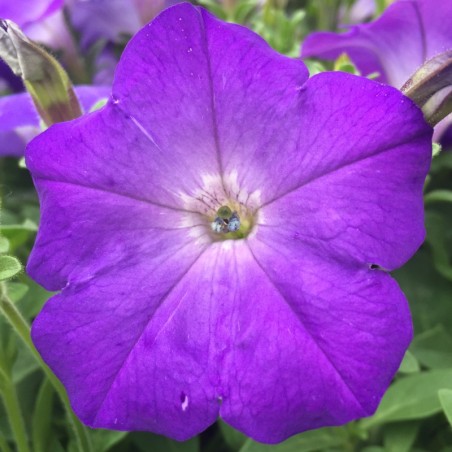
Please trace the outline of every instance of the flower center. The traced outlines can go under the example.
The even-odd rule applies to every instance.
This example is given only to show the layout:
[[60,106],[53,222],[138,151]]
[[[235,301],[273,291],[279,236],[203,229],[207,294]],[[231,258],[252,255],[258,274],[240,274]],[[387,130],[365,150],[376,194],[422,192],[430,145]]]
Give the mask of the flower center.
[[215,218],[211,223],[211,230],[217,235],[216,240],[233,239],[237,239],[246,238],[252,227],[252,217],[244,212],[242,207],[240,214],[245,213],[244,221],[241,221],[240,215],[236,210],[232,210],[228,205],[224,205],[217,210]]
[[215,241],[236,240],[243,239],[249,236],[258,222],[260,199],[260,191],[250,192],[238,184],[237,172],[233,172],[222,179],[218,176],[204,176],[203,181],[203,186],[189,194],[181,194],[187,214],[183,218],[183,225],[192,226],[191,235],[201,240]]

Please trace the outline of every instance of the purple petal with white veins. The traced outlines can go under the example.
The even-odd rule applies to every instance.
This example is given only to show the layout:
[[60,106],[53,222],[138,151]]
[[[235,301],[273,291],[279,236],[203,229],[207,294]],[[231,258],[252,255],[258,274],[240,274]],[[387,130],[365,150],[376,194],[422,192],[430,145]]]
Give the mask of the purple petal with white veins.
[[[396,370],[411,338],[411,322],[403,294],[388,274],[368,264],[394,269],[411,256],[422,241],[422,187],[429,163],[432,131],[415,105],[393,88],[346,74],[322,74],[308,81],[304,64],[278,55],[248,29],[218,21],[203,10],[185,3],[165,11],[130,42],[117,69],[111,100],[103,109],[71,122],[52,126],[28,145],[26,160],[38,190],[42,213],[37,240],[28,264],[28,272],[46,288],[61,291],[47,303],[33,324],[32,337],[42,356],[65,385],[76,413],[90,426],[129,430],[148,430],[182,440],[201,432],[220,417],[256,440],[273,443],[306,429],[339,424],[373,412]],[[249,216],[251,230],[245,240],[223,239],[210,229],[218,207],[233,202]]]
[[[28,142],[40,132],[40,119],[35,107],[28,92],[0,97],[0,156],[23,156],[25,147]],[[109,96],[111,88],[100,86],[96,87],[86,86],[76,87],[76,93],[80,101],[84,111],[89,111],[95,104],[98,101]]]

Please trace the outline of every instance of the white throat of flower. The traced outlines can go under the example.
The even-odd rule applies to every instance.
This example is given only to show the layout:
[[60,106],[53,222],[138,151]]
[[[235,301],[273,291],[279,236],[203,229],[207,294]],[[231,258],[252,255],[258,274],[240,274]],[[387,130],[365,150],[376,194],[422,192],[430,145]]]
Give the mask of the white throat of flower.
[[183,227],[191,227],[190,235],[204,241],[214,241],[244,238],[255,232],[255,227],[259,213],[260,199],[260,191],[250,192],[239,184],[238,173],[235,169],[222,178],[218,175],[205,174],[201,176],[202,186],[191,193],[180,193],[185,212],[182,219]]

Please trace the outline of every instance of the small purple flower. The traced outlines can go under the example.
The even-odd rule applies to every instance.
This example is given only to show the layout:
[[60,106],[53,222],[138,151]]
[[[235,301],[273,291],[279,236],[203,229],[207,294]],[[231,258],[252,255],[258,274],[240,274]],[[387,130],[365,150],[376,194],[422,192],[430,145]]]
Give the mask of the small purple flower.
[[221,22],[203,10],[184,3],[167,10],[137,34],[128,45],[117,68],[111,99],[105,108],[74,121],[53,126],[30,143],[26,158],[40,197],[42,220],[27,272],[49,290],[60,292],[47,303],[33,324],[32,335],[36,347],[66,387],[76,413],[89,426],[128,430],[147,430],[182,440],[201,432],[219,417],[259,441],[274,443],[307,429],[339,424],[373,413],[394,375],[413,334],[407,301],[387,271],[400,267],[424,240],[422,186],[430,162],[432,130],[425,122],[419,109],[396,89],[344,73],[323,73],[309,79],[304,63],[276,54],[264,41],[246,28]]
[[[21,93],[0,97],[0,157],[5,156],[13,156],[20,157],[24,155],[24,150],[27,143],[41,131],[39,116],[29,94],[27,93]],[[100,99],[109,97],[110,92],[110,88],[104,87],[81,86],[76,88],[76,93],[84,110],[89,111]]]
[[[341,34],[329,32],[316,32],[307,37],[302,46],[302,58],[308,58],[315,57],[328,60],[337,58],[341,53],[347,53],[363,75],[378,73],[378,81],[400,88],[419,67],[428,60],[438,54],[452,48],[452,0],[400,0],[390,6],[379,19],[368,24],[363,24],[352,27],[348,32]],[[443,121],[447,124],[452,124],[452,114]],[[445,130],[446,126],[442,125],[439,130]],[[436,133],[437,139],[440,134]]]
[[153,18],[165,8],[177,2],[174,0],[67,0],[69,7],[72,22],[81,35],[81,43],[85,48],[90,46],[100,39],[104,39],[112,42],[116,42],[120,39],[122,35],[133,35],[144,25]]

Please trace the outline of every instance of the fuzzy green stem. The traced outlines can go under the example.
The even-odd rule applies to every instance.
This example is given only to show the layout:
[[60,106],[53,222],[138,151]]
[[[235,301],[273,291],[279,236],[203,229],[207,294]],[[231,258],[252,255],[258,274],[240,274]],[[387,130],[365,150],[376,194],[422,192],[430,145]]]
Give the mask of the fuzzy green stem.
[[30,335],[30,329],[28,324],[21,314],[7,295],[6,288],[4,283],[0,283],[0,310],[18,335],[29,349],[39,364],[60,398],[65,409],[76,439],[79,451],[82,452],[92,452],[92,447],[90,439],[85,428],[80,422],[73,412],[68,399],[65,389],[47,365],[43,361],[32,341]]
[[24,420],[21,411],[16,389],[12,380],[11,376],[2,371],[1,374],[1,391],[4,403],[5,409],[16,444],[18,452],[30,452],[30,449],[28,445],[28,440]]

